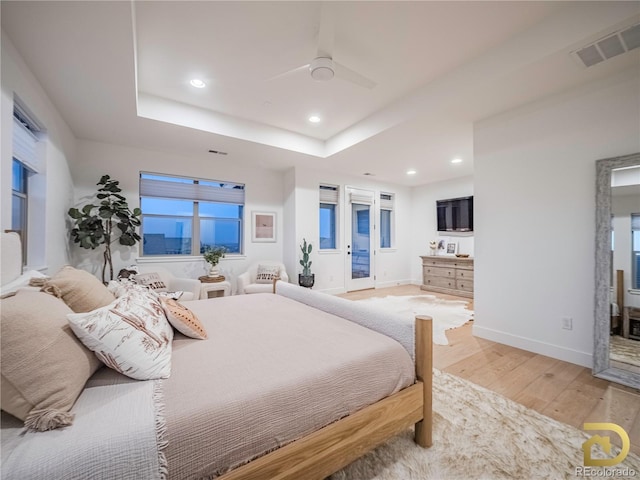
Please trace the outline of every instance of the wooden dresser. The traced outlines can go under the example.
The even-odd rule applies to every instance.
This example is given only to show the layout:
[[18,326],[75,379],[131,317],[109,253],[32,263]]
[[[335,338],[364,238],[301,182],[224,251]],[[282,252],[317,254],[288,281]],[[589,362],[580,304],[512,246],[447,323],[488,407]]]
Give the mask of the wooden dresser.
[[442,256],[421,256],[423,269],[423,283],[420,289],[431,291],[466,297],[473,298],[474,259]]

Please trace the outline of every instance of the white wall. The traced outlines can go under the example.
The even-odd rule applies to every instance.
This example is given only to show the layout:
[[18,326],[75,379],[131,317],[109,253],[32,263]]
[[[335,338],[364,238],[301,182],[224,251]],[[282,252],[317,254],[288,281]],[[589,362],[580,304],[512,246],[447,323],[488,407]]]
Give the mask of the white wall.
[[[632,306],[640,308],[640,295],[636,294],[632,294],[628,291],[632,286],[632,276],[633,272],[632,263],[632,259],[631,214],[640,214],[640,195],[614,195],[612,199],[612,206],[614,238],[613,270],[623,270],[624,274],[624,306]],[[616,278],[614,274],[613,280],[615,293],[617,286],[615,283]]]
[[[165,151],[155,151],[79,139],[77,154],[82,168],[73,170],[76,184],[76,202],[83,204],[96,192],[96,183],[103,174],[108,174],[114,179],[118,180],[131,208],[139,207],[139,171],[169,174],[241,183],[245,184],[244,256],[227,255],[219,264],[220,269],[231,281],[234,288],[237,275],[247,270],[250,264],[263,260],[283,261],[283,173],[259,168],[242,166],[239,162],[229,158],[219,159],[207,153],[200,156],[187,156]],[[277,224],[276,243],[251,243],[251,214],[254,210],[276,212]],[[201,256],[182,259],[168,259],[161,264],[176,275],[196,278],[209,270]],[[118,246],[114,254],[114,268],[115,274],[123,267],[136,262],[139,256],[140,243],[134,247]],[[102,259],[74,246],[74,257],[79,266],[98,274]]]
[[30,223],[30,247],[37,246],[37,252],[30,251],[29,267],[38,268],[53,274],[62,266],[69,263],[69,240],[66,222],[66,212],[73,202],[73,184],[69,167],[75,155],[76,141],[70,129],[57,111],[36,79],[27,67],[7,36],[2,32],[1,62],[0,151],[1,162],[0,167],[0,225],[2,230],[11,228],[11,185],[13,109],[14,94],[18,96],[47,131],[40,143],[39,153],[42,157],[43,168],[31,186],[34,195],[34,203],[30,205],[30,217],[37,218],[36,222]]
[[458,252],[474,256],[474,236],[470,234],[438,234],[437,229],[437,217],[436,204],[437,200],[470,196],[474,194],[474,188],[473,177],[468,176],[445,181],[432,183],[412,188],[411,193],[412,214],[411,221],[411,273],[412,283],[418,285],[422,284],[422,263],[419,257],[430,254],[429,242],[440,236],[448,236],[458,243]]
[[[311,259],[313,263],[311,270],[315,275],[314,289],[332,293],[346,292],[345,274],[346,270],[346,246],[349,240],[345,238],[346,203],[345,198],[345,187],[349,186],[374,191],[378,200],[380,192],[395,194],[395,245],[390,249],[380,250],[377,229],[375,239],[376,250],[375,261],[376,288],[410,283],[411,277],[411,197],[409,187],[393,185],[363,177],[341,175],[329,172],[310,169],[296,168],[294,173],[295,187],[292,193],[290,184],[287,193],[295,199],[295,212],[292,216],[295,227],[295,257],[288,249],[285,253],[287,270],[295,284],[302,267],[297,263],[301,257],[299,246],[305,238],[313,244]],[[333,251],[318,251],[319,233],[319,184],[336,185],[340,187],[340,208],[338,214],[338,234],[337,249]],[[375,212],[376,220],[379,214],[377,201]]]
[[[595,160],[640,152],[640,129],[639,74],[634,70],[511,111],[478,123],[474,128],[475,198],[475,335],[583,365],[592,366],[594,312]],[[573,330],[562,330],[561,317],[573,318]]]

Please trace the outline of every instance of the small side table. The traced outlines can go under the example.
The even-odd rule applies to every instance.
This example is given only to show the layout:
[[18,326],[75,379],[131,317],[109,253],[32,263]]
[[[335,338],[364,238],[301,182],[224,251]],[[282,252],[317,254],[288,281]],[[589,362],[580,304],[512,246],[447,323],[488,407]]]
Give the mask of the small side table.
[[226,280],[224,276],[212,277],[206,276],[202,276],[198,278],[202,284],[200,292],[200,299],[214,298],[226,296],[231,296],[231,284]]

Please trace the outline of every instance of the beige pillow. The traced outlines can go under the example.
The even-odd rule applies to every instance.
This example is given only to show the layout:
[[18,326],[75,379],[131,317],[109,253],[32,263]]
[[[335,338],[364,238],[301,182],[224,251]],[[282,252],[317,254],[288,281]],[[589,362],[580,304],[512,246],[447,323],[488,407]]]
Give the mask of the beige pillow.
[[272,283],[274,279],[279,277],[280,267],[277,265],[258,265],[257,273],[256,278],[256,283],[267,284]]
[[28,428],[42,431],[69,425],[73,422],[73,414],[68,413],[82,391],[87,380],[101,365],[100,361],[79,342],[69,327],[66,315],[73,312],[62,300],[38,291],[21,291],[16,295],[1,301],[1,386],[1,409],[24,421]]
[[70,266],[64,266],[57,274],[44,284],[42,290],[62,299],[74,312],[78,313],[91,311],[109,304],[113,301],[115,297],[108,290],[96,277],[86,271],[74,268]]
[[109,305],[87,313],[68,314],[67,318],[73,331],[83,344],[95,353],[97,357],[109,367],[129,377],[140,380],[169,378],[171,370],[171,357],[173,330],[166,317],[158,296],[152,292],[145,292],[137,290],[130,290]]
[[154,272],[149,273],[135,275],[134,280],[137,284],[144,285],[156,292],[167,292],[168,290],[167,286],[158,273]]
[[197,317],[192,311],[176,300],[172,298],[161,297],[160,299],[167,318],[176,330],[188,337],[198,339],[207,339],[208,335],[204,327]]

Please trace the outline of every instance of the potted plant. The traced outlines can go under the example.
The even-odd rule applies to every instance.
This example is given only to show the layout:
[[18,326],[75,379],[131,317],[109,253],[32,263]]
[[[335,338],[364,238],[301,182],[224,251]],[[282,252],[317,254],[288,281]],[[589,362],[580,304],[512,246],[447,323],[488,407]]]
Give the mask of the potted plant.
[[307,243],[305,238],[303,240],[303,245],[300,246],[302,253],[302,259],[299,261],[303,268],[303,273],[298,275],[299,285],[307,288],[311,288],[314,284],[315,279],[315,275],[311,273],[311,269],[310,269],[312,262],[309,260],[312,249],[312,245]]
[[224,247],[207,247],[204,252],[203,256],[206,262],[210,264],[210,270],[208,275],[211,277],[215,277],[219,276],[219,272],[217,268],[220,258],[225,258],[226,248]]
[[141,208],[130,210],[125,197],[120,194],[119,181],[112,180],[109,175],[103,175],[97,184],[101,187],[97,190],[96,198],[101,201],[97,204],[89,203],[80,208],[70,208],[68,214],[73,220],[73,227],[70,233],[74,243],[78,243],[80,247],[93,250],[104,245],[102,274],[102,281],[106,282],[105,273],[108,264],[110,273],[109,280],[113,280],[113,269],[111,245],[117,239],[120,245],[134,246],[141,238],[136,231],[137,227],[141,225]]

